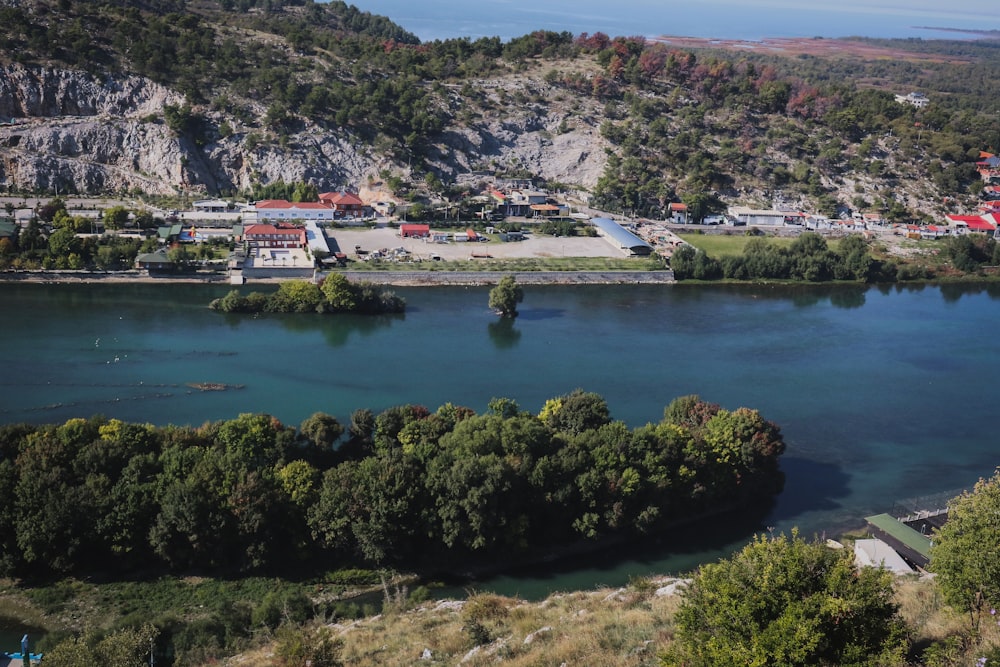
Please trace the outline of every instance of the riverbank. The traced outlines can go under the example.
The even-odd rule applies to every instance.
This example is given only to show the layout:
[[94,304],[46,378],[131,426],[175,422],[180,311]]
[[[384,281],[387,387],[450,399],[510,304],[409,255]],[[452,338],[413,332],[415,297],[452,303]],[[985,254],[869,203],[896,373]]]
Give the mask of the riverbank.
[[[340,272],[353,282],[365,281],[381,285],[394,286],[477,286],[494,285],[505,275],[515,275],[519,283],[539,285],[603,284],[610,285],[641,284],[669,284],[675,282],[673,272],[668,270],[658,271],[460,271],[438,270],[412,271],[369,271],[346,271]],[[152,275],[144,271],[102,272],[76,271],[9,271],[0,273],[0,282],[13,282],[51,284],[97,284],[108,283],[179,284],[208,284],[221,285],[230,284],[230,278],[224,274]],[[246,284],[275,284],[288,280],[302,280],[297,275],[286,278],[249,279]]]

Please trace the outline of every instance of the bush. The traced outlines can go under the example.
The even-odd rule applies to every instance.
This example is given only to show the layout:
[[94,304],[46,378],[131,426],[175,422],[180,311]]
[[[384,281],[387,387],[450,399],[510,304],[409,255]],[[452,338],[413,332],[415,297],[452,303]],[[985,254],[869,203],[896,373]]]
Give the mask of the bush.
[[796,666],[831,665],[902,665],[902,653],[906,645],[905,628],[894,599],[890,573],[869,567],[857,572],[850,551],[833,551],[820,544],[803,541],[793,530],[792,537],[759,537],[730,559],[703,566],[685,592],[676,618],[677,636],[665,657],[665,665],[705,666],[748,664]]
[[1000,534],[997,530],[997,517],[1000,512],[1000,470],[990,480],[979,480],[972,492],[967,492],[949,502],[948,522],[936,533],[931,550],[930,569],[938,574],[942,592],[947,602],[964,611],[978,612],[1000,608],[1000,568],[996,556],[1000,547]]

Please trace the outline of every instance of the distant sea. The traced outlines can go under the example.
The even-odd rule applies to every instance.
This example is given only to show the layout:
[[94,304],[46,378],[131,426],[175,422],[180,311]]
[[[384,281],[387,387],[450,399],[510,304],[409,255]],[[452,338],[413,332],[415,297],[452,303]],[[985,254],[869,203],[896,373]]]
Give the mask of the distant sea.
[[666,35],[757,41],[777,37],[835,37],[860,36],[889,38],[966,39],[978,36],[973,31],[1000,30],[1000,3],[995,0],[955,0],[947,3],[925,0],[843,0],[839,2],[799,0],[771,0],[763,2],[742,2],[738,0],[617,0],[483,0],[476,2],[461,0],[359,0],[352,3],[359,9],[386,16],[425,41],[462,37],[500,36],[504,41],[541,29],[575,34],[601,32],[611,35],[656,37]]

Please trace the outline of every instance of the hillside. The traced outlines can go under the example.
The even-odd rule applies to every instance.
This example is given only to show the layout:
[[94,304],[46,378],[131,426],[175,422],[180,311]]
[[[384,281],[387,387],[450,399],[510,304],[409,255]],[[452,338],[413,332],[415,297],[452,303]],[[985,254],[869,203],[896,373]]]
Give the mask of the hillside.
[[[152,0],[127,7],[97,1],[7,0],[0,16],[10,30],[0,38],[0,122],[0,175],[8,191],[157,194],[241,194],[274,181],[309,181],[322,190],[363,188],[383,180],[410,197],[443,197],[454,180],[491,174],[530,177],[583,193],[608,210],[658,216],[670,201],[684,200],[699,210],[718,208],[722,202],[769,205],[777,200],[830,214],[843,207],[881,212],[892,220],[931,219],[940,212],[973,207],[981,184],[971,161],[998,142],[993,105],[980,91],[1000,68],[997,42],[905,42],[811,52],[783,48],[752,52],[737,45],[658,42],[541,31],[511,41],[458,39],[424,44],[391,22],[342,3]],[[895,101],[894,95],[916,89],[928,95],[932,103],[922,110]]]

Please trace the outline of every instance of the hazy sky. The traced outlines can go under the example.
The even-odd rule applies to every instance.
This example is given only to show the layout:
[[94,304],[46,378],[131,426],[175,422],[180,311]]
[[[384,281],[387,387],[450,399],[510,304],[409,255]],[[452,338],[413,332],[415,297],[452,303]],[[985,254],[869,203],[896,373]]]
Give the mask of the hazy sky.
[[943,35],[917,31],[915,27],[936,27],[971,30],[1000,30],[1000,0],[819,0],[811,2],[799,0],[766,0],[751,2],[726,0],[354,0],[353,4],[361,9],[385,15],[423,39],[469,36],[473,37],[498,35],[505,39],[525,34],[535,29],[566,30],[574,33],[602,31],[612,35],[655,35],[666,34],[708,37],[758,39],[764,37],[801,36],[835,37],[853,35],[892,37],[939,37]]

